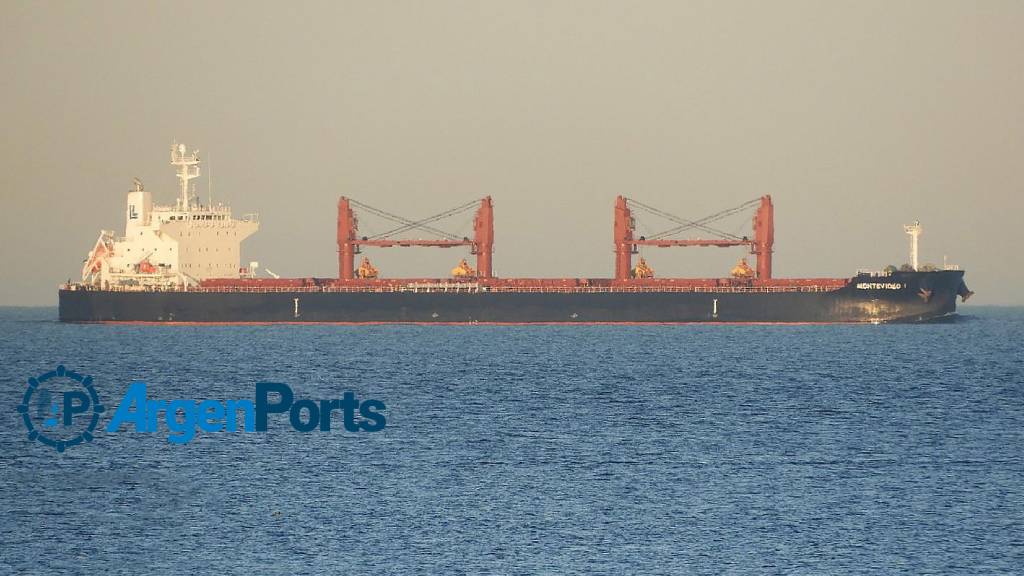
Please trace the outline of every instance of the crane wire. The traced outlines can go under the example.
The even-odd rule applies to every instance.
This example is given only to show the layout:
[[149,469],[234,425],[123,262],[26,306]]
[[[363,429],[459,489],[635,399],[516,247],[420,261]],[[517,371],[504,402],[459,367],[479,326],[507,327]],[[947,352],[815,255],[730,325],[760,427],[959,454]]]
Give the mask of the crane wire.
[[479,201],[475,200],[423,219],[414,221],[372,206],[350,199],[352,204],[371,213],[401,225],[388,231],[367,237],[367,239],[379,239],[414,229],[421,229],[454,241],[459,241],[465,239],[426,224],[464,212],[476,205]]
[[[734,240],[741,240],[741,238],[706,225],[702,222],[697,222],[684,219],[664,211],[647,205],[632,199],[628,199],[627,203],[631,206],[635,207],[674,222],[681,225],[672,230],[679,231],[691,228],[696,228],[719,237]],[[666,233],[654,235],[651,239],[663,237]]]
[[697,228],[716,235],[726,239],[741,241],[746,238],[707,226],[708,223],[714,222],[748,209],[759,203],[761,199],[754,199],[732,208],[724,210],[694,221],[685,220],[660,210],[654,209],[633,200],[627,201],[643,209],[654,212],[658,215],[678,223],[678,226],[651,236],[649,239],[661,239],[692,228]]

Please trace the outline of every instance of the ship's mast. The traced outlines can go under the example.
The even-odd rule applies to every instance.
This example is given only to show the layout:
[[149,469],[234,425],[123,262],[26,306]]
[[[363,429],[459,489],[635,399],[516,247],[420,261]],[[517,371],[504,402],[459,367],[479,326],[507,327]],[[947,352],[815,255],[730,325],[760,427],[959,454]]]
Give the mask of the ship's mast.
[[911,238],[910,254],[911,260],[911,264],[914,270],[917,271],[919,266],[918,249],[919,237],[922,231],[922,228],[918,220],[912,224],[903,226],[905,231]]
[[179,200],[179,210],[187,212],[191,210],[191,204],[189,190],[189,181],[200,176],[198,149],[188,154],[186,144],[173,144],[171,150],[171,164],[177,167],[178,171],[177,175],[180,180],[181,190],[181,196]]

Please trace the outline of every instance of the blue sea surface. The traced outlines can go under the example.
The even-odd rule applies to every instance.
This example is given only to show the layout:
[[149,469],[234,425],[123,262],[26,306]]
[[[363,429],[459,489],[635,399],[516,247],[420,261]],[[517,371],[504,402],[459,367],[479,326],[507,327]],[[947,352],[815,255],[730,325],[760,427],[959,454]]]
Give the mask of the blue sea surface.
[[[1021,574],[1024,564],[1024,308],[969,308],[959,322],[933,325],[737,326],[165,326],[58,324],[55,309],[0,308],[0,574],[773,574]],[[94,441],[60,452],[29,439],[17,409],[29,379],[60,364],[92,376],[107,408],[102,427],[132,380],[145,380],[152,398],[252,399],[257,381],[287,382],[299,398],[336,399],[346,390],[386,403],[387,428],[380,432],[297,432],[278,414],[266,433],[201,433],[187,445],[168,443],[167,433],[97,432]]]

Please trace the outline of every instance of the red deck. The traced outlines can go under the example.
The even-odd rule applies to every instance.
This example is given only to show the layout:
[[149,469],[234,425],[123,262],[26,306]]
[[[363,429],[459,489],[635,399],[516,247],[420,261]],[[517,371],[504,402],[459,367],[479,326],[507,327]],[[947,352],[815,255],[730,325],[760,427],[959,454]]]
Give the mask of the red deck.
[[841,288],[850,282],[848,278],[807,278],[748,280],[725,278],[691,279],[683,278],[617,280],[606,278],[565,278],[561,279],[539,278],[482,278],[472,279],[404,278],[339,280],[335,278],[254,279],[208,279],[199,283],[202,290],[223,291],[350,291],[367,292],[424,290],[473,291],[477,290],[513,292],[558,292],[711,291],[729,292],[734,291],[775,292],[800,291],[827,291]]

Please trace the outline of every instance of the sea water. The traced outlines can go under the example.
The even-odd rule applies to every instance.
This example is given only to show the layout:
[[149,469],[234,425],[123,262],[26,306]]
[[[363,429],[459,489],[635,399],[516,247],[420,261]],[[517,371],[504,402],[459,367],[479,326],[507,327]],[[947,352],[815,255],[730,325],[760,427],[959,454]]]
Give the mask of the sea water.
[[[265,574],[693,574],[1021,573],[1024,560],[1024,309],[968,307],[957,323],[926,325],[740,326],[148,326],[60,324],[54,308],[0,310],[0,574],[156,574],[209,572]],[[252,398],[257,382],[286,383],[300,398],[337,398],[347,390],[385,403],[386,426],[379,432],[297,431],[280,417],[263,433],[198,432],[187,444],[168,443],[165,435],[97,428],[94,440],[60,452],[30,439],[17,409],[29,379],[59,365],[90,375],[109,411],[134,380],[165,398],[209,399]]]

